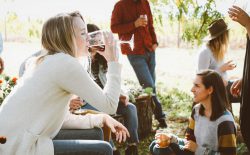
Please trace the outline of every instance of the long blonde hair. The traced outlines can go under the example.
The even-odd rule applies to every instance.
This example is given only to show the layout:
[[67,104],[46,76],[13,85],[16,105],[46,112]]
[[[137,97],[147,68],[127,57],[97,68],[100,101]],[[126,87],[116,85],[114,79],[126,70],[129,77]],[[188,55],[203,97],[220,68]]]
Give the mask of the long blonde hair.
[[42,29],[42,35],[41,42],[43,47],[47,52],[46,54],[38,58],[38,63],[42,61],[46,55],[52,55],[60,52],[71,55],[72,57],[76,57],[77,50],[75,36],[75,29],[73,19],[74,21],[74,17],[80,17],[84,22],[83,18],[80,13],[76,11],[76,12],[69,13],[59,14],[53,17],[52,17],[45,22]]
[[227,29],[226,31],[217,37],[211,40],[207,43],[208,46],[211,50],[216,60],[220,62],[221,61],[224,59],[225,55],[226,51],[227,52],[229,41],[229,32]]

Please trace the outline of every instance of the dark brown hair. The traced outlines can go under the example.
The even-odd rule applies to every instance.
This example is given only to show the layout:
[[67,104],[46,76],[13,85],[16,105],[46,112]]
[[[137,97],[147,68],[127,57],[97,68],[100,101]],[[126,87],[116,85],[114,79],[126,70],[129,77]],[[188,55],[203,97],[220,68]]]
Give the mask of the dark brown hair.
[[[197,76],[200,76],[205,87],[207,89],[211,87],[213,88],[213,91],[211,95],[211,101],[212,113],[210,119],[212,121],[214,121],[220,117],[225,111],[225,110],[229,108],[229,104],[228,100],[225,86],[223,81],[221,77],[216,71],[208,70],[204,70],[198,73],[197,72]],[[200,115],[204,116],[204,107],[201,105],[199,112]]]

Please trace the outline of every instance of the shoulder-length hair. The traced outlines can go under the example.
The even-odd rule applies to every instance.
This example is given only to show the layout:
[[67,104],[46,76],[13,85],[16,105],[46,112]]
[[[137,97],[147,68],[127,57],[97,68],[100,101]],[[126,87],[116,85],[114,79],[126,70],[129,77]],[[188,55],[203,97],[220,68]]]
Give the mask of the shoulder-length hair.
[[226,51],[227,52],[229,41],[229,32],[228,30],[226,31],[217,37],[211,40],[207,43],[208,48],[209,47],[212,52],[215,59],[220,62],[221,61],[224,59],[225,55]]
[[[76,57],[77,49],[76,45],[75,34],[74,17],[79,17],[84,21],[82,16],[79,12],[75,11],[77,12],[59,14],[53,17],[52,17],[45,22],[42,29],[42,33],[41,42],[43,47],[47,52],[46,56],[47,55],[51,55],[62,52],[63,53],[71,55],[72,57]],[[42,60],[45,55],[39,58],[39,60]]]
[[[214,121],[220,117],[225,111],[225,110],[229,108],[229,104],[228,100],[225,86],[221,76],[215,71],[209,70],[204,70],[198,73],[197,72],[197,76],[200,76],[205,87],[207,89],[212,87],[213,89],[213,91],[211,95],[211,103],[212,113],[210,119],[212,121]],[[201,105],[199,112],[200,115],[204,116],[204,107]]]

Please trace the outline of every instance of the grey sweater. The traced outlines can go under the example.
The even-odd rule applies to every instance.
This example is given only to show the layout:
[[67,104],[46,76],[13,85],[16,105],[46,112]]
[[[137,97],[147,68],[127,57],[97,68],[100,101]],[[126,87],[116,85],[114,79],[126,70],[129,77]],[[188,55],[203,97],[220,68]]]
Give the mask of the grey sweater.
[[199,71],[200,70],[209,69],[217,71],[226,81],[227,79],[227,74],[226,72],[222,72],[219,70],[220,66],[224,64],[224,60],[220,62],[219,62],[215,59],[211,50],[206,46],[199,52],[198,57],[198,63],[197,68],[198,66],[197,70]]

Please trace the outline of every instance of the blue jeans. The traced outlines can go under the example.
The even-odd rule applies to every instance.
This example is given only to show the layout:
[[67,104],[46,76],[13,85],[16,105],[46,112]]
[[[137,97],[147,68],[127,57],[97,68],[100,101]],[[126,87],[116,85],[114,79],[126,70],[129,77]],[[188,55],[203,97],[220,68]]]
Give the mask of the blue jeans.
[[95,129],[76,129],[60,130],[56,137],[53,139],[54,151],[55,155],[69,155],[73,154],[75,155],[79,154],[98,155],[112,155],[112,148],[108,142],[103,141],[103,134],[102,129],[98,128],[93,128]]
[[139,143],[138,132],[138,123],[137,110],[135,105],[131,103],[127,103],[129,104],[126,106],[122,103],[120,101],[117,110],[117,114],[123,115],[124,119],[125,126],[128,130],[130,134],[130,137],[128,139],[128,143]]
[[[124,116],[125,120],[125,126],[128,130],[130,134],[130,137],[128,139],[128,143],[138,143],[139,141],[138,134],[137,129],[138,131],[138,125],[137,110],[135,106],[131,103],[130,103],[126,106],[124,106],[124,104],[120,102],[119,103],[117,110],[117,114],[120,114]],[[89,109],[99,111],[94,107],[87,103],[81,108],[85,109]],[[111,142],[111,145],[113,145],[113,142]]]
[[103,132],[101,128],[95,128],[91,129],[61,129],[59,132],[53,140],[73,140],[77,139],[86,140],[103,140]]
[[106,141],[94,140],[53,140],[54,150],[54,154],[57,155],[97,155],[113,155],[112,148],[109,143],[105,142]]
[[[153,92],[156,93],[155,82],[155,69],[156,63],[155,56],[155,52],[150,52],[147,50],[146,49],[145,54],[141,55],[137,55],[131,54],[127,55],[129,61],[134,70],[138,80],[140,84],[143,88],[149,87],[153,88]],[[165,114],[163,113],[161,104],[156,95],[155,94],[152,98],[155,104],[154,114],[156,119],[158,120],[162,118],[165,118]]]

